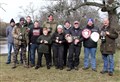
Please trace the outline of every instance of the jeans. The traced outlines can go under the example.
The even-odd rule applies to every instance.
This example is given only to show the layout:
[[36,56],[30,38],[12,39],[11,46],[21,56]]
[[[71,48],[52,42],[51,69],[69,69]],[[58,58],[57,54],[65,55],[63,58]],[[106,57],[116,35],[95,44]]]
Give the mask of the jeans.
[[30,49],[30,54],[31,52],[30,56],[31,60],[30,58],[31,64],[35,65],[35,53],[38,47],[38,45],[36,44],[31,44]]
[[11,56],[12,48],[14,48],[14,44],[12,43],[8,43],[8,57],[7,62],[11,62]]
[[96,49],[98,48],[86,48],[85,46],[84,51],[84,67],[87,68],[89,67],[89,56],[92,58],[90,59],[91,61],[90,60],[92,69],[96,69]]
[[103,69],[104,71],[108,71],[113,72],[114,70],[114,61],[113,54],[102,54],[102,58],[104,63]]

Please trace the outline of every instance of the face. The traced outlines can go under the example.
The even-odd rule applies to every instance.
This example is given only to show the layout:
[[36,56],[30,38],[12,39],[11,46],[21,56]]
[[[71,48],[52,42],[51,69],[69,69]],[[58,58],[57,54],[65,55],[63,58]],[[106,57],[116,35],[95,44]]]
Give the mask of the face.
[[57,31],[58,33],[62,33],[63,29],[61,28],[57,28]]
[[34,28],[38,28],[39,27],[39,23],[37,22],[34,23]]
[[24,20],[21,20],[20,23],[22,26],[24,24]]
[[13,27],[16,25],[14,24],[16,23],[12,22],[9,24]]
[[53,16],[51,14],[48,18],[49,21],[53,21]]
[[92,21],[88,21],[87,25],[88,23],[88,26],[92,26],[93,24],[93,22]]
[[46,35],[48,34],[48,30],[43,30],[43,34]]
[[74,27],[77,28],[79,27],[79,23],[74,23]]
[[29,17],[26,18],[27,23],[30,23],[31,22],[31,18]]
[[107,18],[103,20],[103,24],[106,26],[110,25],[109,24],[109,20]]
[[66,28],[69,28],[70,27],[70,23],[66,22],[65,25]]

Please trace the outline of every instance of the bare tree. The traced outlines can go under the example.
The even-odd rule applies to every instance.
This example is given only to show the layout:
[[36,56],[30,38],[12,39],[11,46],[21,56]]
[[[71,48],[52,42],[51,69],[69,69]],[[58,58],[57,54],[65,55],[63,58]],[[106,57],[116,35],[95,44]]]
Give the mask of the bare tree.
[[18,13],[20,13],[25,15],[26,16],[30,15],[32,18],[34,22],[36,19],[36,12],[37,10],[34,6],[32,2],[30,2],[29,5],[26,6],[26,8],[21,7],[23,6],[18,7],[23,11]]
[[0,7],[3,11],[7,12],[6,11],[2,6],[3,5],[8,5],[4,3],[0,3]]

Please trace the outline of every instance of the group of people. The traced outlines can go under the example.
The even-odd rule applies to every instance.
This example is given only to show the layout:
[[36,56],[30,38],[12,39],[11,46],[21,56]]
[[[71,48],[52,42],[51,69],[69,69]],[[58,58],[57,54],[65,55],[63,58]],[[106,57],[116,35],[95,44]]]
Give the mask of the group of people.
[[[20,54],[20,63],[24,65],[24,67],[28,67],[28,65],[31,67],[35,67],[35,69],[42,67],[42,56],[44,55],[46,62],[47,69],[50,69],[53,64],[57,70],[58,69],[63,70],[64,66],[67,66],[67,71],[70,71],[74,69],[77,70],[79,69],[80,58],[81,48],[83,43],[84,51],[84,65],[83,70],[86,70],[90,68],[90,64],[93,71],[97,72],[96,63],[96,53],[98,40],[100,37],[101,41],[100,50],[102,54],[103,62],[104,62],[103,69],[100,73],[102,74],[107,73],[111,76],[113,75],[114,69],[114,58],[113,58],[115,51],[115,40],[118,36],[118,34],[114,28],[110,26],[109,21],[106,17],[103,21],[103,27],[100,29],[95,26],[94,25],[94,21],[92,18],[88,18],[86,27],[82,28],[79,26],[82,26],[79,21],[75,20],[72,25],[69,20],[65,21],[63,25],[59,24],[54,20],[53,15],[49,14],[47,21],[44,22],[43,25],[40,25],[39,21],[34,21],[36,22],[32,23],[30,15],[26,17],[26,21],[23,17],[21,19],[20,17],[20,22],[15,24],[15,22],[12,18],[9,25],[6,30],[6,34],[8,38],[8,59],[6,63],[6,64],[10,64],[11,62],[11,51],[14,46],[13,63],[12,69],[16,68],[18,61],[17,55],[19,54],[19,50],[21,49]],[[27,60],[26,55],[27,45],[28,47],[28,52],[29,56],[28,59],[28,63]],[[35,63],[36,56],[35,54],[37,50],[37,63]]]

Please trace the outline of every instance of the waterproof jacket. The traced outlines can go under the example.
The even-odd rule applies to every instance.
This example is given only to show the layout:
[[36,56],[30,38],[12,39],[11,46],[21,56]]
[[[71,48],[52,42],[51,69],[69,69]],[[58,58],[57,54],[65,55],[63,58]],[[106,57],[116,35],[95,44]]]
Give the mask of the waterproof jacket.
[[118,34],[114,28],[107,27],[106,29],[103,25],[103,29],[102,27],[101,31],[107,31],[111,34],[110,35],[106,35],[105,38],[105,42],[101,42],[100,49],[101,53],[106,54],[114,54],[115,52],[116,45],[115,44],[115,39],[119,38],[118,37]]

